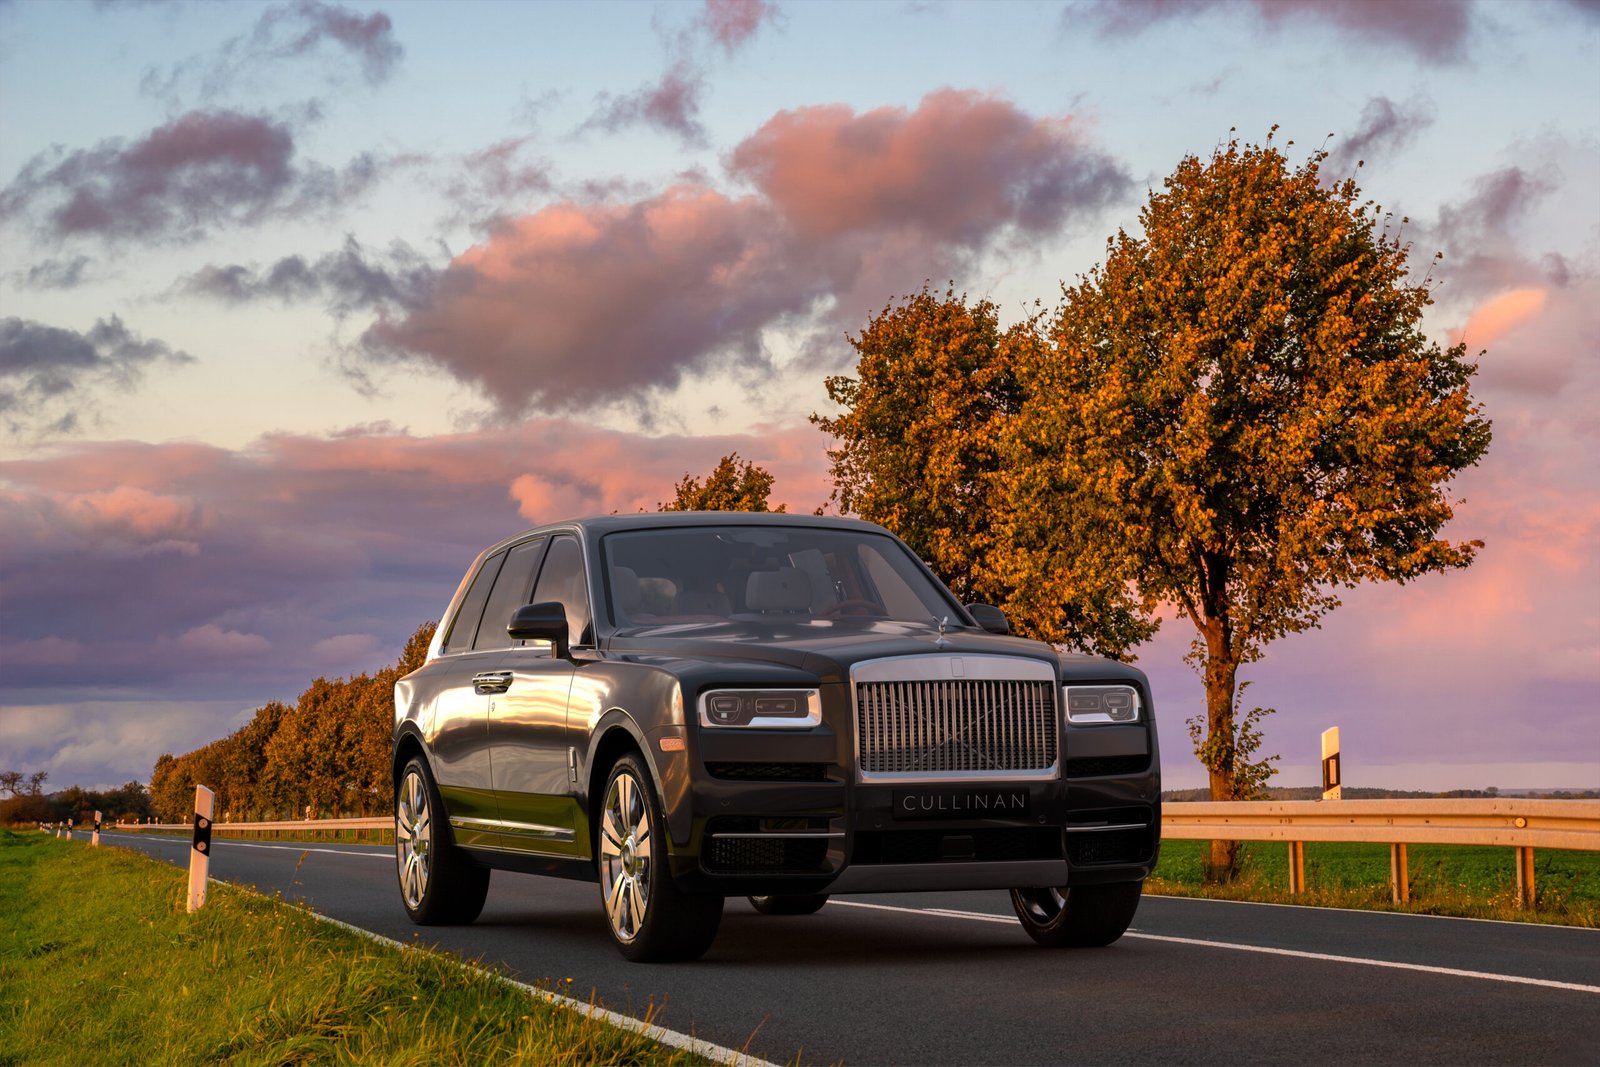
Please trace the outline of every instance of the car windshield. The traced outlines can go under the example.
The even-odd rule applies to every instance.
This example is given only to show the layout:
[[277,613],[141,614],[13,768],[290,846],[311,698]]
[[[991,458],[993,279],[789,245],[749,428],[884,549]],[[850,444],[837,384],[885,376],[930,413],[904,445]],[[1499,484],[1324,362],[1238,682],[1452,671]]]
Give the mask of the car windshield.
[[632,629],[734,621],[818,622],[863,619],[935,624],[944,618],[961,625],[952,601],[895,539],[870,532],[788,526],[739,525],[671,528],[612,533],[602,540],[613,617],[619,628]]

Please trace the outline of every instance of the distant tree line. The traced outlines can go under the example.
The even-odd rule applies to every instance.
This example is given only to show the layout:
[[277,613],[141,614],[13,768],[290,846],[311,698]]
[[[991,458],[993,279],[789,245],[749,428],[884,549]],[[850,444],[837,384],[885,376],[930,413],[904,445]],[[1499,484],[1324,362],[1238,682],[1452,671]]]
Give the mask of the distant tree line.
[[142,783],[134,781],[110,790],[86,790],[76,785],[47,796],[42,789],[49,773],[42,771],[30,773],[8,770],[0,774],[0,826],[60,822],[70,819],[79,824],[91,824],[95,811],[101,811],[104,822],[136,821],[152,815],[149,795]]
[[192,813],[196,783],[214,789],[217,821],[264,821],[305,817],[307,807],[316,819],[388,813],[392,798],[390,758],[393,723],[393,686],[398,679],[422,664],[436,624],[428,621],[410,636],[397,663],[376,673],[336,679],[316,678],[293,705],[273,701],[258,709],[252,719],[237,731],[182,755],[162,754],[153,768],[149,793],[155,814],[166,821],[186,821]]

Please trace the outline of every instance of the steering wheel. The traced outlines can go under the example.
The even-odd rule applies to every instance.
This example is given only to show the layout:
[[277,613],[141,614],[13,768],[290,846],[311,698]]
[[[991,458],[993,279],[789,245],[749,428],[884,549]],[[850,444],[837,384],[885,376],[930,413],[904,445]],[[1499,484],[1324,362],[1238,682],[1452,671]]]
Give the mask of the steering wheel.
[[819,614],[825,618],[835,618],[846,615],[857,615],[861,616],[870,615],[876,616],[882,614],[881,606],[874,601],[856,598],[840,600]]

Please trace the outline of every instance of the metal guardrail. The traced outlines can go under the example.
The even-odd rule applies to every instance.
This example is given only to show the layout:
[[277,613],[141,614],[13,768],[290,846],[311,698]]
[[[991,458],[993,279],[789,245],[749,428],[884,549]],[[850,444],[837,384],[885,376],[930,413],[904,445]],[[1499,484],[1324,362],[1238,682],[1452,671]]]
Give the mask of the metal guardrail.
[[[1168,802],[1163,805],[1162,838],[1172,840],[1284,841],[1289,845],[1291,891],[1298,893],[1305,889],[1304,842],[1358,842],[1391,845],[1391,885],[1395,901],[1409,900],[1407,844],[1445,844],[1508,847],[1515,850],[1519,900],[1531,905],[1534,891],[1533,849],[1537,848],[1600,851],[1600,801],[1505,798],[1458,798],[1454,799],[1298,801]],[[374,817],[213,824],[214,834],[306,831],[391,830],[392,817]],[[122,825],[119,829],[190,831],[191,824]]]
[[1166,839],[1285,841],[1289,847],[1290,892],[1305,891],[1304,848],[1305,842],[1351,842],[1390,844],[1392,898],[1396,903],[1410,900],[1407,844],[1446,844],[1509,847],[1515,850],[1518,903],[1531,907],[1535,893],[1533,849],[1537,848],[1600,851],[1600,801],[1507,798],[1460,798],[1417,800],[1258,801],[1164,803],[1161,835]]
[[1208,839],[1482,845],[1511,847],[1600,850],[1600,801],[1499,798],[1466,799],[1200,802],[1164,803],[1161,835],[1167,839]]

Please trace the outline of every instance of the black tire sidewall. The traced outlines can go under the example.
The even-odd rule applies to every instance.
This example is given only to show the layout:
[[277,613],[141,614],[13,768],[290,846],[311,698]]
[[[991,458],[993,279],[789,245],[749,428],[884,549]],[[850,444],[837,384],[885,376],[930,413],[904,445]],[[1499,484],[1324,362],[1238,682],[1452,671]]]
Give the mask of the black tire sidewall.
[[424,758],[418,754],[408,761],[400,776],[396,799],[398,810],[399,791],[413,771],[420,777],[429,808],[431,828],[427,883],[418,906],[413,909],[401,894],[402,903],[412,921],[420,925],[443,925],[470,924],[481,912],[486,895],[490,871],[476,865],[456,848],[451,840],[448,820],[440,793]]

